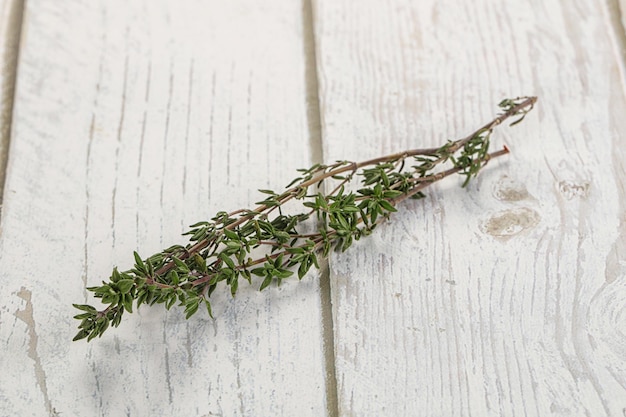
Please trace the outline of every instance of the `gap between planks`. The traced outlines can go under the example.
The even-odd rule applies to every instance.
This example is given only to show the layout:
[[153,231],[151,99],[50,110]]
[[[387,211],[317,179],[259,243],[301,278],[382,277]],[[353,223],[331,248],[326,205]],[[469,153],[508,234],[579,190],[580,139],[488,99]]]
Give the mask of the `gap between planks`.
[[18,60],[25,0],[0,0],[0,217],[2,212],[3,194],[8,158],[15,91],[15,87],[17,75]]
[[[305,64],[306,102],[311,158],[314,163],[324,163],[323,146],[323,138],[318,79],[316,45],[314,25],[314,14],[312,0],[303,0],[302,7],[302,15],[303,45]],[[325,384],[327,413],[329,417],[339,416],[337,382],[336,378],[335,357],[334,329],[332,313],[330,275],[329,260],[325,258],[320,260],[320,287],[321,317],[323,337],[322,345],[323,345],[324,362],[326,379]]]
[[[25,4],[25,0],[0,0],[0,170],[0,218],[2,213],[3,192],[9,151],[19,53]],[[316,44],[314,28],[314,16],[312,0],[302,0],[302,35],[305,65],[306,101],[309,142],[312,163],[324,163],[322,140],[321,115],[320,111],[316,51]],[[331,417],[339,416],[335,362],[334,330],[332,313],[330,275],[328,259],[320,259],[320,289],[323,337],[323,350],[326,379],[325,384],[327,414]]]
[[615,55],[615,59],[619,68],[620,74],[621,86],[624,93],[626,95],[626,15],[626,0],[605,0],[603,7],[604,14],[608,26],[610,26],[609,34],[613,42],[613,47]]

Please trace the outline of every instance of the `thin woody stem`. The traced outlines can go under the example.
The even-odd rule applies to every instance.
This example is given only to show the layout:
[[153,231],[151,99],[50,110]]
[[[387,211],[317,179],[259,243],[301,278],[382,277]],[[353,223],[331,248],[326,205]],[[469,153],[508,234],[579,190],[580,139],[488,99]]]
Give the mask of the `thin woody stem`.
[[[298,276],[301,280],[314,264],[319,269],[317,256],[327,257],[331,250],[345,251],[354,241],[370,234],[374,228],[388,219],[400,203],[412,197],[422,197],[421,191],[434,183],[454,174],[466,176],[463,188],[492,159],[509,153],[508,147],[489,154],[490,137],[495,128],[509,118],[518,117],[510,125],[518,124],[534,106],[537,97],[519,97],[500,101],[501,114],[467,136],[437,148],[413,149],[359,162],[340,161],[327,165],[317,164],[308,169],[298,170],[304,174],[290,183],[281,194],[268,189],[260,191],[270,195],[253,209],[238,209],[228,213],[220,211],[214,218],[190,226],[191,244],[173,246],[144,260],[135,252],[135,268],[122,272],[114,269],[109,282],[103,282],[102,286],[87,288],[108,307],[100,311],[89,305],[74,305],[82,312],[74,318],[81,320],[75,340],[98,337],[111,325],[117,327],[125,310],[132,314],[133,305],[164,303],[167,309],[177,302],[184,306],[187,319],[196,312],[201,302],[205,303],[211,316],[211,307],[208,299],[219,283],[225,281],[234,297],[242,277],[252,282],[251,275],[264,276],[261,291],[275,280],[280,282],[294,273],[292,267],[298,266]],[[296,215],[283,215],[284,204],[295,199],[302,200],[305,211]],[[317,231],[303,234],[300,230],[313,213],[317,213]],[[344,186],[352,181],[355,175],[363,177],[357,181],[362,186],[356,191],[345,191]],[[332,185],[324,192],[308,190],[332,180]],[[410,169],[404,169],[408,159],[415,160]],[[258,258],[257,247],[266,255]]]
[[[360,168],[367,166],[404,159],[414,156],[435,154],[441,148],[424,148],[420,149],[414,149],[388,155],[342,166],[320,174],[291,188],[283,193],[279,203],[283,204],[294,198],[298,190],[315,184],[327,178],[341,174],[350,171],[355,172]],[[529,97],[476,130],[465,138],[455,141],[448,149],[450,153],[454,153],[461,148],[473,138],[484,132],[491,131],[497,126],[509,118],[519,114],[527,108],[531,108],[537,102],[537,97]],[[224,228],[231,230],[244,223],[248,220],[276,206],[270,206],[261,204],[247,214],[246,214]],[[198,242],[189,248],[179,257],[183,260],[204,249],[210,244],[210,240],[206,239]],[[161,275],[167,272],[174,267],[175,263],[170,261],[156,271],[156,275]],[[233,212],[235,214],[246,212],[244,209]],[[434,163],[441,162],[441,158],[432,162]]]
[[[459,172],[463,169],[457,166],[433,175],[426,180],[421,182],[416,186],[406,193],[396,198],[387,200],[394,206],[402,202],[416,194],[430,185],[447,177]],[[237,269],[245,269],[263,263],[268,259],[275,259],[282,255],[287,257],[285,264],[293,254],[287,250],[283,250],[261,258],[237,266]],[[323,242],[321,233],[313,233],[305,236],[315,243],[313,251],[319,251]],[[509,149],[505,146],[503,149],[489,154],[481,161],[485,164],[492,159],[509,153]],[[201,276],[199,279],[193,281],[192,286],[196,286],[205,284],[211,280],[215,275],[214,273]],[[281,245],[275,242],[267,241],[259,241],[258,244],[270,245],[280,247]],[[387,217],[382,217],[372,224],[377,225],[384,221]],[[329,231],[326,237],[332,237],[336,235],[336,231]],[[363,218],[359,218],[356,223],[359,224],[363,223]],[[306,243],[299,246],[295,246],[295,248],[306,247]],[[302,237],[305,235],[297,235],[293,237]]]

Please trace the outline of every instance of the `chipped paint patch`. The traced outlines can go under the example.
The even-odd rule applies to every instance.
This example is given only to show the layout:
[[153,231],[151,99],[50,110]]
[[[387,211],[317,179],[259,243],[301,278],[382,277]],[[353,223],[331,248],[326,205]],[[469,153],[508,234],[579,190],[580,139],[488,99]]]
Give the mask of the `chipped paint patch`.
[[502,175],[495,185],[493,191],[493,195],[497,200],[509,202],[514,202],[528,199],[530,196],[524,184],[506,175]]
[[582,181],[576,182],[567,180],[563,180],[558,183],[558,189],[565,199],[570,200],[577,198],[586,199],[588,195],[590,187],[590,181]]
[[37,351],[38,340],[38,336],[36,332],[36,324],[34,320],[33,309],[33,305],[31,301],[32,295],[31,291],[21,286],[20,292],[17,292],[17,296],[24,300],[26,303],[24,310],[18,310],[14,313],[15,317],[22,321],[27,325],[29,338],[28,349],[28,355],[34,362],[36,380],[44,399],[46,409],[51,416],[57,413],[52,406],[48,393],[46,381],[46,375]]
[[504,210],[497,213],[484,220],[480,226],[481,231],[494,237],[507,239],[524,231],[534,227],[540,222],[540,215],[533,209],[523,207]]

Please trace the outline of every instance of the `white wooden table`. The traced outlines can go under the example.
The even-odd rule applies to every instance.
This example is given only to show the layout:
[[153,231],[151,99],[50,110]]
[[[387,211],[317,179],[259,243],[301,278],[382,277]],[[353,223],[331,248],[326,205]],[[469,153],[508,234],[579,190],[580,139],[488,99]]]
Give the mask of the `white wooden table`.
[[[183,1],[147,0],[0,0],[0,142],[10,139],[0,225],[0,416],[622,416],[626,413],[626,37],[618,0],[474,0],[279,0]],[[249,206],[259,199],[256,188],[282,188],[294,175],[295,169],[338,159],[360,160],[410,148],[435,146],[465,135],[491,118],[500,99],[520,95],[539,95],[540,103],[521,125],[495,133],[495,145],[508,144],[513,154],[493,163],[464,191],[456,178],[430,188],[426,199],[405,204],[390,222],[340,256],[334,253],[320,271],[263,292],[245,286],[235,298],[220,293],[213,298],[214,320],[201,313],[186,321],[181,311],[145,307],[92,343],[70,342],[76,331],[72,302],[94,302],[84,288],[107,278],[113,266],[130,267],[134,249],[145,255],[179,242],[188,225],[220,211]]]

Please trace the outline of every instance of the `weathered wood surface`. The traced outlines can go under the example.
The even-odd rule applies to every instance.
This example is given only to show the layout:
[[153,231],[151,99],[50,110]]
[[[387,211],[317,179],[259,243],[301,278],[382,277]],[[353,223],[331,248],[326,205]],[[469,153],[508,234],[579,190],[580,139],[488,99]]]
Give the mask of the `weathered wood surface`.
[[204,313],[187,322],[181,311],[145,308],[125,319],[122,325],[95,343],[69,343],[76,330],[71,302],[87,301],[86,287],[108,277],[112,266],[131,267],[133,249],[146,256],[179,241],[188,224],[213,216],[218,210],[233,210],[258,201],[257,188],[281,187],[297,168],[311,165],[320,141],[315,135],[316,108],[308,108],[309,89],[306,71],[303,5],[290,1],[184,1],[76,1],[27,1],[15,109],[11,152],[2,220],[0,293],[3,301],[0,318],[1,351],[0,416],[222,415],[227,416],[326,415],[326,369],[319,280],[314,273],[299,283],[287,283],[269,294],[243,287],[235,300],[225,295],[214,300],[215,322]]
[[[623,416],[626,412],[626,132],[622,0],[479,2],[390,0],[218,1],[28,1],[24,15],[9,162],[0,222],[0,416],[82,415],[367,416]],[[342,255],[330,257],[331,307],[319,273],[262,293],[244,287],[234,300],[225,295],[214,300],[215,321],[201,314],[186,322],[181,312],[144,308],[91,344],[69,342],[76,331],[71,303],[89,299],[84,287],[107,277],[113,265],[129,266],[133,249],[145,256],[179,240],[187,225],[223,209],[246,207],[258,200],[256,188],[279,188],[296,169],[321,160],[364,159],[409,148],[438,145],[469,132],[493,116],[500,98],[524,94],[539,95],[540,103],[522,124],[495,132],[495,145],[509,144],[513,154],[492,163],[465,192],[455,178],[431,188],[426,199],[408,203],[385,225]],[[12,0],[0,0],[0,31],[6,27],[7,6]]]
[[426,200],[407,204],[389,225],[348,253],[331,259],[331,281],[339,407],[340,415],[508,416],[587,415],[623,415],[626,411],[626,181],[624,139],[626,134],[624,84],[605,3],[585,0],[569,1],[464,2],[458,1],[351,1],[316,0],[314,7],[324,151],[326,161],[341,157],[366,158],[382,153],[440,144],[445,140],[463,136],[490,119],[500,98],[521,95],[539,95],[539,107],[519,126],[498,131],[496,143],[509,143],[513,155],[496,162],[465,191],[457,189],[460,179],[434,188]]
[[0,205],[4,181],[4,176],[6,169],[11,122],[14,91],[15,84],[17,60],[19,48],[19,42],[21,27],[23,4],[23,0],[0,0]]

